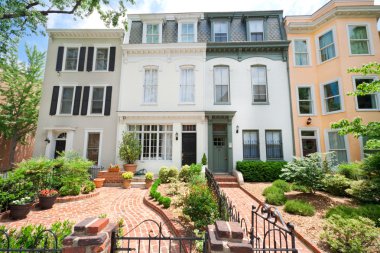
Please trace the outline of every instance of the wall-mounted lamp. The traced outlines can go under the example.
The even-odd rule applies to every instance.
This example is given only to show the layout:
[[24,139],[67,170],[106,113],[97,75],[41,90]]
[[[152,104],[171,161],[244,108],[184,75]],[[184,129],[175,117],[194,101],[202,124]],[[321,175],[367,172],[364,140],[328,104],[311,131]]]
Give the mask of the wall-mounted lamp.
[[236,133],[239,133],[239,125],[237,125],[236,128]]
[[312,119],[309,117],[307,120],[306,124],[309,125],[312,123]]
[[177,133],[176,131],[175,136],[176,141],[178,141],[178,131]]
[[46,139],[44,140],[48,145],[50,142],[50,140],[47,136]]

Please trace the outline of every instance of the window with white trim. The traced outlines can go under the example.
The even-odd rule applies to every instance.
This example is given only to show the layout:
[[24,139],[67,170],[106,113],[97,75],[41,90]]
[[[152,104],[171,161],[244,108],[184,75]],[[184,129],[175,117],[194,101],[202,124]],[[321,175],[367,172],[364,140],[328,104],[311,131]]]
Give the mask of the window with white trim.
[[146,43],[159,43],[160,39],[160,25],[158,24],[147,24],[146,27]]
[[312,130],[307,129],[307,130],[300,130],[301,140],[302,156],[305,157],[313,153],[318,152],[318,137],[317,132],[316,130]]
[[342,104],[339,84],[338,81],[336,81],[331,83],[325,84],[323,86],[323,90],[324,98],[323,96],[324,102],[324,108],[326,113],[328,113],[342,110]]
[[243,130],[243,159],[260,159],[259,139],[259,131],[257,130]]
[[230,85],[229,76],[229,67],[227,66],[215,66],[214,69],[214,75],[215,103],[220,104],[230,103],[229,102],[229,83]]
[[[379,107],[377,99],[378,94],[366,94],[368,95],[356,96],[356,101],[358,110],[377,110]],[[356,77],[354,78],[355,86],[355,91],[358,87],[358,86],[364,83],[370,83],[374,81],[374,78],[360,77]]]
[[72,114],[74,98],[75,87],[63,86],[61,88],[60,105],[59,114],[64,115],[70,115]]
[[370,54],[370,45],[368,33],[366,25],[349,25],[348,27],[349,39],[351,54],[357,55],[366,54]]
[[214,21],[213,24],[213,28],[214,42],[227,42],[228,40],[228,22],[226,21]]
[[101,86],[92,86],[91,89],[91,101],[90,114],[98,114],[102,115],[104,111],[105,93],[105,87]]
[[91,161],[93,161],[97,166],[99,163],[100,143],[101,133],[99,132],[88,132],[87,135],[86,158]]
[[267,84],[267,71],[266,66],[252,66],[251,69],[251,81],[252,83],[253,103],[257,103],[268,102],[267,89],[268,91]]
[[156,68],[147,68],[145,69],[144,88],[144,103],[148,104],[152,104],[157,103],[157,96],[158,76],[158,69]]
[[336,56],[335,48],[334,35],[332,30],[329,31],[322,35],[318,38],[319,43],[320,61],[323,62],[333,58]]
[[311,87],[298,87],[298,98],[299,114],[302,115],[309,115],[314,114],[314,106],[312,92]]
[[281,160],[283,159],[283,155],[282,138],[281,130],[267,130],[265,131],[266,145],[266,154],[267,160]]
[[195,32],[194,23],[181,23],[181,42],[195,42]]
[[95,68],[94,66],[95,71],[108,71],[108,65],[109,51],[109,47],[98,47],[96,48],[95,57]]
[[338,163],[344,163],[348,162],[348,156],[346,142],[345,136],[339,135],[337,131],[329,131],[328,134],[328,140],[329,152],[334,152],[336,156]]
[[194,74],[194,68],[192,67],[182,67],[181,70],[180,92],[180,103],[194,103],[195,99],[195,95]]
[[78,67],[79,51],[79,47],[66,47],[65,58],[65,65],[64,70],[67,71],[77,71]]
[[172,145],[173,125],[128,125],[128,131],[136,133],[140,141],[142,147],[142,151],[140,156],[140,160],[172,160]]
[[264,39],[264,21],[261,19],[256,19],[254,20],[250,20],[249,23],[249,40],[252,41],[263,41]]
[[294,47],[295,61],[295,65],[298,66],[306,66],[310,64],[309,60],[308,45],[308,41],[304,39],[298,39],[294,40]]

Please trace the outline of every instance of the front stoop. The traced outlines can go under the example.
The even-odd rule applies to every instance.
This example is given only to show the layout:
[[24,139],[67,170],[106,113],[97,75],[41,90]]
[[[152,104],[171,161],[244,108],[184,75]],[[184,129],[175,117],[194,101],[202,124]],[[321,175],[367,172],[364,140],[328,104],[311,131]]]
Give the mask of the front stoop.
[[[111,187],[121,187],[123,183],[123,181],[122,174],[126,171],[112,172],[104,171],[100,171],[98,174],[98,178],[105,178],[104,185],[104,186]],[[145,188],[145,176],[134,176],[131,183],[131,187],[134,188]]]
[[216,180],[220,187],[229,188],[238,188],[239,186],[239,185],[238,181],[236,177],[231,175],[214,175],[214,179]]

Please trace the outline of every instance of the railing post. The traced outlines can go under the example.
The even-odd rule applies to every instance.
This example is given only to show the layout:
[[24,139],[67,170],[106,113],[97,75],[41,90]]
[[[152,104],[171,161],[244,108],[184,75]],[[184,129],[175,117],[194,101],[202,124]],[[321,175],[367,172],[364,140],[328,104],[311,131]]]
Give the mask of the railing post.
[[208,249],[208,238],[209,234],[208,236],[208,231],[206,231],[205,234],[203,246],[203,253],[207,253]]
[[116,252],[117,244],[117,237],[116,239],[117,234],[116,230],[113,230],[111,234],[111,248],[110,253],[114,253]]

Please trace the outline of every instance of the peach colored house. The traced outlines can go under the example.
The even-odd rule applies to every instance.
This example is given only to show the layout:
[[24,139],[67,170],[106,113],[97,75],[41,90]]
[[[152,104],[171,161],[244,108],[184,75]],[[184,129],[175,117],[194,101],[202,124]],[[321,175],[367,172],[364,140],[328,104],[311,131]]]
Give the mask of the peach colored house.
[[380,6],[374,5],[374,1],[364,0],[360,1],[340,0],[332,0],[311,15],[307,16],[286,16],[285,23],[288,38],[291,42],[289,49],[289,73],[290,77],[296,156],[303,156],[313,152],[320,152],[335,151],[340,162],[360,160],[363,156],[363,145],[365,138],[356,139],[352,136],[339,136],[335,130],[331,130],[330,124],[344,118],[352,119],[358,116],[362,117],[365,122],[380,121],[380,94],[374,94],[357,98],[345,95],[349,92],[353,91],[358,84],[378,78],[378,76],[361,76],[357,74],[348,74],[347,69],[351,67],[358,67],[366,63],[380,60],[380,42],[377,27],[377,22],[380,15]]

